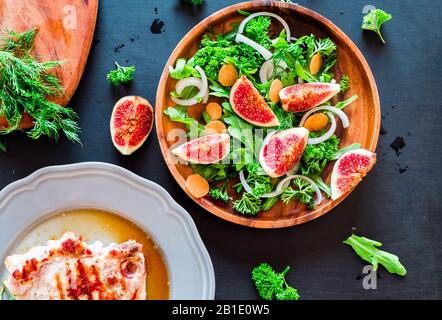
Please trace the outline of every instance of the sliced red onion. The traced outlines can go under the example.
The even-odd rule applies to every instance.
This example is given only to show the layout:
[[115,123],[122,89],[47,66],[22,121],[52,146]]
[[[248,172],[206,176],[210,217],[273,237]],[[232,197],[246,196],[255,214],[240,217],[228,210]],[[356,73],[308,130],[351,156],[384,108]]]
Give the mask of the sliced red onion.
[[296,41],[299,39],[295,37],[291,37],[290,40],[291,41]]
[[[199,66],[195,66],[195,69],[201,74],[201,79],[196,79],[198,78],[191,77],[178,81],[175,88],[179,95],[185,88],[189,86],[194,86],[200,89],[198,93],[193,97],[189,99],[182,99],[171,96],[171,100],[175,102],[176,104],[184,106],[189,106],[194,105],[198,103],[200,98],[207,101],[206,96],[208,100],[208,83],[206,75],[202,68]],[[201,80],[199,85],[196,80]]]
[[345,112],[335,107],[329,106],[321,106],[314,108],[305,113],[300,122],[299,126],[302,127],[307,119],[311,114],[316,112],[319,111],[326,110],[335,113],[340,119],[344,128],[347,128],[350,124],[349,120]]
[[333,115],[327,113],[327,115],[329,118],[331,122],[331,125],[328,130],[325,134],[319,137],[313,138],[309,138],[307,143],[310,145],[313,145],[318,144],[327,140],[335,133],[336,129],[336,121]]
[[[263,64],[260,69],[259,74],[260,80],[262,84],[264,84],[268,82],[269,78],[273,75],[274,69],[274,61],[272,60],[268,60],[263,63]],[[288,68],[287,64],[283,61],[281,60],[277,66],[283,69],[287,69]]]
[[238,28],[238,33],[241,34],[243,33],[246,25],[250,20],[258,16],[267,16],[272,17],[280,21],[286,31],[286,38],[289,43],[291,39],[291,34],[289,26],[287,22],[281,17],[273,13],[269,12],[258,12],[250,15],[241,22]]
[[244,176],[243,170],[242,169],[239,173],[240,181],[246,192],[251,194],[253,193],[252,189],[247,182]]
[[250,39],[246,37],[240,33],[237,33],[235,40],[238,44],[239,43],[241,42],[250,46],[256,50],[263,56],[265,60],[267,60],[271,59],[272,55],[272,53],[267,49]]

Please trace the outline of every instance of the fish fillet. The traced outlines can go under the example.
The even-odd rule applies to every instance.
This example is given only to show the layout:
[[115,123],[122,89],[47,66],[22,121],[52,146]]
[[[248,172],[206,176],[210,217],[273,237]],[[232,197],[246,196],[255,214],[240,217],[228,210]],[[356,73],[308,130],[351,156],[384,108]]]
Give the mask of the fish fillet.
[[3,282],[17,300],[139,300],[146,299],[146,279],[145,260],[142,251],[142,245],[132,240],[119,244],[114,243],[104,246],[102,242],[98,241],[90,245],[84,242],[72,232],[65,232],[59,240],[48,241],[46,246],[40,246],[34,247],[24,254],[8,256],[4,262],[11,275]]

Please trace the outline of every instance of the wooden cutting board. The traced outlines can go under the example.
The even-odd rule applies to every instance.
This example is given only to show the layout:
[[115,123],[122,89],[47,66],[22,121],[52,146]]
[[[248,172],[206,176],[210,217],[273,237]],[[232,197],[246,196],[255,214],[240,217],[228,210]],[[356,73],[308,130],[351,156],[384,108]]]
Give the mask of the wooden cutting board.
[[[56,60],[66,61],[61,67],[53,70],[61,81],[66,94],[55,102],[65,106],[74,94],[82,75],[92,43],[98,11],[98,0],[0,0],[0,30],[11,30],[22,32],[35,27],[39,28],[35,41],[34,53],[41,61]],[[23,119],[21,127],[26,128],[32,127],[32,120],[28,116]],[[0,117],[0,127],[7,125],[5,119]]]

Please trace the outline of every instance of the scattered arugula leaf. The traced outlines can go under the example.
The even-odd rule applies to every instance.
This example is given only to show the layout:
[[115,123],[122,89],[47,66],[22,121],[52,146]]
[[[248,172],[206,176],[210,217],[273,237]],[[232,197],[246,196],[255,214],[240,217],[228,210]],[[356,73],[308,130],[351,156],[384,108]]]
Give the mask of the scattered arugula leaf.
[[340,82],[340,86],[341,92],[344,92],[350,88],[350,84],[348,75],[343,75]]
[[107,79],[112,86],[117,86],[123,84],[127,84],[133,81],[134,75],[134,74],[136,70],[135,66],[129,66],[125,67],[120,65],[115,61],[115,66],[116,64],[117,69],[111,70],[107,75]]
[[[18,33],[11,31],[1,40],[0,51],[0,116],[6,119],[8,127],[0,127],[0,134],[5,135],[17,130],[23,117],[23,113],[26,113],[34,119],[34,127],[26,132],[29,138],[36,139],[44,135],[57,141],[62,131],[68,139],[74,142],[81,143],[78,134],[80,129],[76,121],[78,116],[71,108],[62,106],[51,101],[53,98],[63,96],[63,89],[58,78],[49,71],[58,67],[63,63],[59,61],[52,61],[40,62],[31,54],[37,29],[35,28],[22,33]],[[5,151],[5,146],[0,143],[0,149]]]
[[284,189],[283,193],[281,195],[281,200],[286,204],[293,200],[298,200],[301,204],[305,204],[310,209],[314,209],[315,206],[314,197],[315,192],[313,186],[309,183],[299,178],[292,179],[292,185],[295,185],[295,190],[290,186]]
[[220,185],[219,186],[210,188],[209,193],[209,194],[213,199],[220,200],[226,203],[230,200],[230,198],[227,192],[227,188],[228,184],[229,183],[225,182]]
[[240,213],[247,216],[255,216],[261,211],[262,203],[261,199],[257,198],[252,194],[245,192],[244,192],[241,197],[240,199],[234,201],[233,204],[233,209],[239,213]]
[[286,281],[285,277],[286,273],[290,270],[290,267],[286,267],[283,272],[279,273],[275,272],[273,268],[269,264],[265,263],[261,263],[259,266],[255,267],[252,271],[252,279],[259,294],[262,299],[267,300],[298,300],[300,297],[296,289],[289,285]]
[[397,256],[377,248],[378,247],[382,246],[382,243],[352,234],[349,238],[342,242],[349,245],[350,245],[359,256],[364,260],[372,264],[373,266],[373,270],[377,270],[379,264],[383,265],[387,270],[388,272],[397,274],[401,276],[405,276],[407,272],[404,266],[400,262]]
[[361,28],[365,30],[368,30],[376,32],[380,38],[385,45],[385,41],[381,33],[381,26],[386,22],[392,19],[392,15],[387,13],[384,11],[380,9],[373,9],[367,14],[363,17],[363,22]]

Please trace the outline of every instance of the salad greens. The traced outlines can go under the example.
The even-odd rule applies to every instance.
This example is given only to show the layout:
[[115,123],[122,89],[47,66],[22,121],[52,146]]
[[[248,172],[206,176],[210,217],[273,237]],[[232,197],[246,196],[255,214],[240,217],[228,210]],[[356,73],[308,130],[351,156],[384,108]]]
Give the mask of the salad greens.
[[363,22],[361,28],[365,30],[368,30],[373,31],[378,34],[378,35],[383,43],[385,44],[385,41],[381,33],[381,26],[386,22],[392,19],[392,15],[387,13],[384,11],[380,9],[373,9],[367,14],[363,17]]
[[382,250],[378,249],[378,247],[382,246],[382,243],[352,234],[349,238],[342,242],[349,245],[350,245],[357,254],[364,260],[372,264],[373,266],[373,270],[377,270],[379,264],[383,265],[387,270],[388,272],[397,274],[401,276],[405,276],[407,272],[404,266],[400,262],[397,256]]
[[[272,22],[270,17],[262,15],[253,18],[245,25],[243,35],[272,53],[273,70],[264,84],[260,76],[260,71],[266,59],[254,48],[244,43],[234,41],[238,32],[239,23],[232,23],[232,30],[224,34],[215,34],[211,29],[202,37],[197,52],[191,57],[177,59],[175,66],[169,66],[169,74],[172,79],[185,81],[189,77],[194,84],[202,80],[201,74],[196,70],[197,66],[201,67],[207,78],[209,93],[222,106],[222,115],[219,119],[225,126],[231,142],[230,162],[210,164],[190,164],[194,172],[199,174],[209,182],[209,196],[216,200],[232,204],[233,209],[246,216],[254,216],[273,207],[281,199],[285,204],[296,200],[312,210],[315,206],[315,188],[303,179],[295,179],[276,195],[268,198],[261,197],[274,192],[282,178],[271,178],[263,169],[257,159],[265,137],[273,131],[289,129],[299,126],[302,114],[284,111],[279,102],[274,103],[270,102],[270,91],[272,80],[279,79],[284,87],[304,82],[319,82],[328,83],[335,82],[334,75],[331,70],[336,63],[336,45],[330,38],[319,38],[312,34],[302,36],[289,42],[285,29],[275,35],[271,28]],[[246,76],[264,98],[279,120],[279,126],[272,128],[260,128],[246,121],[235,113],[229,101],[231,88],[223,86],[218,80],[221,67],[226,64],[233,65],[240,76]],[[329,187],[322,179],[322,174],[328,162],[332,161],[339,152],[340,139],[333,135],[327,140],[315,145],[307,145],[300,163],[299,173],[310,178],[329,197],[331,192]],[[164,113],[173,121],[184,124],[189,131],[188,136],[197,137],[204,134],[204,125],[212,121],[204,110],[200,121],[189,116],[188,107],[179,105],[167,107]],[[200,88],[190,86],[180,92],[180,97],[174,90],[170,93],[173,98],[190,99],[196,97]],[[309,67],[312,57],[319,54],[322,62],[318,73],[312,74]],[[340,80],[341,93],[349,89],[349,77],[344,75]],[[354,96],[344,101],[338,102],[335,107],[341,109],[355,100],[358,96]],[[310,133],[311,138],[323,135],[324,131]],[[244,179],[248,188],[238,179],[240,174],[244,175]],[[248,12],[241,11],[240,15],[249,16]],[[281,62],[288,67],[279,67]]]
[[115,60],[115,64],[117,68],[118,69],[111,70],[107,75],[107,79],[112,86],[117,86],[123,84],[127,84],[133,81],[134,75],[136,69],[135,66],[130,66],[126,67],[119,65]]
[[255,267],[252,271],[252,279],[259,294],[262,299],[267,300],[298,300],[300,297],[297,290],[288,284],[287,283],[285,277],[286,273],[290,270],[290,267],[286,267],[283,272],[279,273],[275,272],[269,264],[265,263],[261,263],[259,266]]
[[[0,135],[6,135],[21,128],[19,126],[24,113],[33,118],[34,123],[32,128],[27,132],[28,138],[37,139],[44,135],[57,141],[61,132],[71,141],[80,143],[79,133],[80,129],[76,121],[78,116],[71,108],[62,106],[50,100],[63,95],[63,89],[57,76],[49,72],[63,63],[59,61],[51,61],[41,62],[31,54],[37,29],[36,28],[20,33],[11,31],[1,40],[0,49],[0,116],[6,119],[6,126],[0,125]],[[5,145],[0,142],[0,150],[6,151]]]

